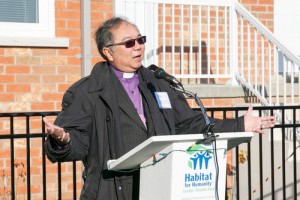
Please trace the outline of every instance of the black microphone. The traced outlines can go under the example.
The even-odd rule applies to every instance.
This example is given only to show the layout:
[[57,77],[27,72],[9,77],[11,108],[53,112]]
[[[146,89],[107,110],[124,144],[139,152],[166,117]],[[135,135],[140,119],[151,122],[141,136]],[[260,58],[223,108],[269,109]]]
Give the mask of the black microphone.
[[147,68],[153,71],[154,72],[158,67],[156,65],[152,64]]
[[170,75],[163,70],[165,69],[159,68],[155,70],[154,73],[155,77],[159,79],[161,79],[161,78],[169,82],[170,84],[174,85],[178,86],[176,85],[181,85],[181,84],[174,76]]
[[149,69],[155,72],[154,73],[154,74],[157,79],[163,79],[167,81],[171,84],[175,86],[180,86],[182,85],[174,76],[170,75],[167,73],[166,73],[164,69],[158,67],[153,64],[148,67],[148,69]]

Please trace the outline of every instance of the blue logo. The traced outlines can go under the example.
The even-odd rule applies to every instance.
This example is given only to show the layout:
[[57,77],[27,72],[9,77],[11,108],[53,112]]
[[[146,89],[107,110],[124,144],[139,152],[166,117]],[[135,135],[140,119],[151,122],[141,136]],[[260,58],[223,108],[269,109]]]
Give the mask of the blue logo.
[[210,159],[213,158],[213,151],[209,150],[203,146],[199,144],[198,144],[191,147],[187,150],[187,154],[191,155],[191,156],[188,161],[188,165],[191,169],[195,170],[204,169],[202,168],[208,169]]

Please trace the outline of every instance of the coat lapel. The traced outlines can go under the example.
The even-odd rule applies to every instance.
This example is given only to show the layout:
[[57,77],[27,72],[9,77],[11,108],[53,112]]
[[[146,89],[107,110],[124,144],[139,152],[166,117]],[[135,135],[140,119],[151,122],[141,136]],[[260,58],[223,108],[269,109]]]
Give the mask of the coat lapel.
[[155,131],[155,134],[158,135],[174,134],[175,130],[173,129],[172,131],[172,127],[175,127],[173,113],[171,109],[159,109],[155,98],[154,95],[155,92],[164,91],[166,90],[162,89],[156,84],[154,84],[158,81],[154,79],[152,79],[156,77],[150,75],[146,70],[145,68],[140,68],[139,72],[141,76],[140,83],[139,87],[144,96],[144,99],[149,106],[150,117],[151,116]]

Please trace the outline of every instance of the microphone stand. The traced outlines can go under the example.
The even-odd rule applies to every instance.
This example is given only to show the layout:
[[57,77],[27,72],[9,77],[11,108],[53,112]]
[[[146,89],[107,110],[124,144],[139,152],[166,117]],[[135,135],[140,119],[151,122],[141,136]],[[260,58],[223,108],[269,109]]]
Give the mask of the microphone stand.
[[179,85],[171,85],[174,89],[181,92],[187,96],[193,98],[194,98],[200,109],[202,113],[205,120],[206,126],[201,132],[204,136],[204,140],[203,141],[199,141],[196,143],[200,142],[203,143],[205,142],[210,143],[215,140],[216,137],[213,131],[213,127],[215,126],[215,123],[212,123],[207,114],[206,110],[203,105],[201,100],[199,98],[196,93],[193,93],[184,89],[182,85],[180,83],[180,88]]
[[215,125],[215,123],[212,123],[208,116],[204,107],[201,101],[198,97],[196,93],[193,93],[189,91],[187,91],[183,88],[182,84],[174,85],[174,84],[170,86],[172,87],[176,90],[181,91],[181,92],[189,97],[193,97],[197,103],[200,108],[205,120],[206,126],[201,132],[204,136],[204,138],[203,140],[199,140],[194,144],[211,144],[215,153],[215,157],[214,157],[216,165],[215,164],[216,172],[216,183],[215,187],[216,187],[215,193],[216,197],[217,200],[219,199],[218,188],[218,183],[219,169],[217,155],[216,138],[218,135],[216,136],[214,133],[213,128]]

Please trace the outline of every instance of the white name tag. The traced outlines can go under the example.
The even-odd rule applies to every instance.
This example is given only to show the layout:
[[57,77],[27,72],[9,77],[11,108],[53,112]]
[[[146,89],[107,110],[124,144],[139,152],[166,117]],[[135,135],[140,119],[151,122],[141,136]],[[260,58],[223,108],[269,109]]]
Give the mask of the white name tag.
[[161,109],[170,109],[172,108],[171,105],[167,92],[155,92],[155,96],[159,107]]

